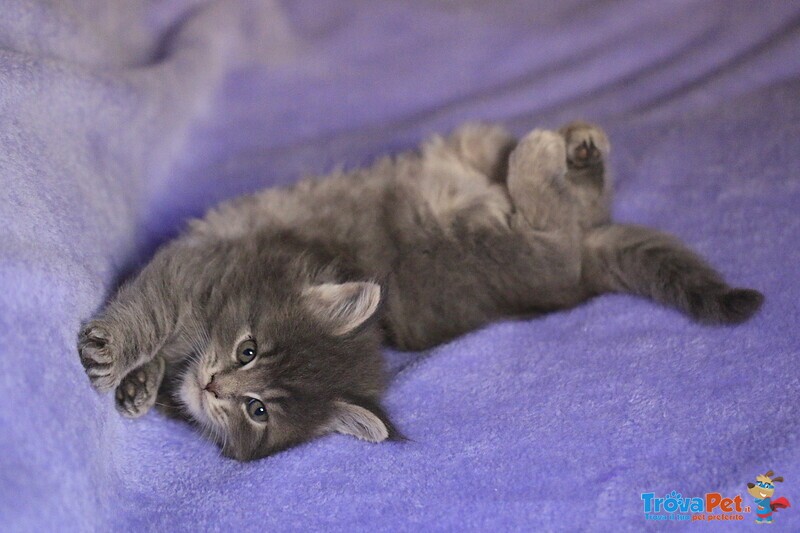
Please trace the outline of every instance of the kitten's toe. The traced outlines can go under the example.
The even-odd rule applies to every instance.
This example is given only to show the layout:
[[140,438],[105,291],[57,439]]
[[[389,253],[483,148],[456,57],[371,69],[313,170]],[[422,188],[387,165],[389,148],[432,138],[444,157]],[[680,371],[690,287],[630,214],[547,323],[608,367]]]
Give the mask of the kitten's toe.
[[116,390],[115,396],[117,410],[124,416],[131,418],[137,418],[148,412],[155,403],[164,374],[165,362],[162,357],[157,357],[151,361],[132,371],[124,378]]
[[610,144],[606,135],[602,129],[597,126],[581,121],[575,121],[562,127],[559,132],[565,139],[567,150],[567,162],[570,168],[581,168],[601,165],[610,152]]
[[110,390],[118,383],[119,378],[115,363],[116,357],[113,338],[108,328],[98,321],[92,321],[80,332],[78,340],[78,349],[81,362],[94,387],[101,392]]

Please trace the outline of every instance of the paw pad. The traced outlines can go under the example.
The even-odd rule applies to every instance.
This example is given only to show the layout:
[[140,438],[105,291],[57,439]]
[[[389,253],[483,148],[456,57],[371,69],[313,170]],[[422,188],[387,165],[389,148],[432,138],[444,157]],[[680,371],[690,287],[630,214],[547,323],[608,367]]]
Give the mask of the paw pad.
[[563,127],[560,131],[566,141],[568,165],[575,168],[600,165],[610,152],[610,145],[606,136],[602,129],[593,125],[582,122],[574,122]]
[[165,366],[164,360],[159,357],[140,368],[131,372],[123,379],[121,384],[117,387],[115,395],[117,409],[124,417],[135,418],[144,415],[155,403],[164,372]]
[[588,142],[584,141],[573,151],[573,161],[581,163],[590,164],[597,162],[601,159],[601,154],[591,139]]

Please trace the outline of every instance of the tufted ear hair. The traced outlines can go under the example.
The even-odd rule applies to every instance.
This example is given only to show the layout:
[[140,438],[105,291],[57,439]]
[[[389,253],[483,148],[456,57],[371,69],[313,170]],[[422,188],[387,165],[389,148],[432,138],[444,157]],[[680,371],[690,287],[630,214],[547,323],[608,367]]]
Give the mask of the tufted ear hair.
[[332,324],[333,328],[333,334],[337,336],[345,336],[355,331],[369,320],[378,310],[381,300],[381,288],[378,284],[370,282],[346,282],[341,284],[333,283],[325,283],[306,288],[303,294],[309,309],[322,321]]
[[338,400],[334,402],[334,413],[327,429],[331,431],[354,436],[363,440],[376,443],[388,440],[405,440],[389,420],[385,413],[375,402],[363,400]]

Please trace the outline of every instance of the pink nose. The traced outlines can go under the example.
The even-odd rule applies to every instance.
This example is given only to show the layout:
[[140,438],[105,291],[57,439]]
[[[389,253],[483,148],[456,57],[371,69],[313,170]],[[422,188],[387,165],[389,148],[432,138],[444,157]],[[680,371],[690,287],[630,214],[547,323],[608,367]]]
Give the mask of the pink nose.
[[206,386],[203,389],[211,393],[216,397],[218,397],[218,393],[219,391],[217,386],[218,385],[214,383],[214,376],[212,376],[210,380]]

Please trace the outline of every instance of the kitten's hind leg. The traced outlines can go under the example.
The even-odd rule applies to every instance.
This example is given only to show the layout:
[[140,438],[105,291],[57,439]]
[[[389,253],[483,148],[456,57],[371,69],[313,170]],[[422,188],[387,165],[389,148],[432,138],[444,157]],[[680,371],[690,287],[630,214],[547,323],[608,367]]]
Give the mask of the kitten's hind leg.
[[574,121],[560,128],[559,133],[565,138],[568,170],[567,179],[574,187],[576,200],[580,205],[580,215],[582,227],[586,228],[610,222],[611,180],[606,167],[611,148],[606,134],[600,127],[581,121]]
[[163,357],[158,356],[126,375],[116,390],[115,398],[117,410],[124,416],[131,418],[136,418],[142,416],[152,408],[158,395],[158,391],[164,376],[166,364]]
[[530,227],[536,230],[546,231],[570,226],[575,219],[572,193],[570,185],[566,180],[567,168],[566,146],[564,137],[555,132],[537,129],[525,136],[518,144],[509,157],[508,188],[510,196],[515,207]]
[[468,123],[461,126],[444,139],[443,147],[455,154],[461,160],[494,182],[501,183],[505,181],[508,168],[508,157],[516,143],[516,139],[506,130],[501,126],[482,123]]
[[750,318],[760,308],[764,296],[756,290],[730,287],[715,270],[710,267],[697,255],[672,236],[639,226],[615,224],[597,228],[589,232],[585,238],[582,282],[589,293],[597,294],[605,292],[627,292],[651,298],[661,303],[678,308],[700,322],[721,324],[740,323]]

